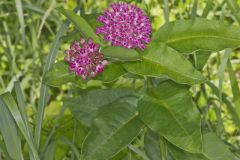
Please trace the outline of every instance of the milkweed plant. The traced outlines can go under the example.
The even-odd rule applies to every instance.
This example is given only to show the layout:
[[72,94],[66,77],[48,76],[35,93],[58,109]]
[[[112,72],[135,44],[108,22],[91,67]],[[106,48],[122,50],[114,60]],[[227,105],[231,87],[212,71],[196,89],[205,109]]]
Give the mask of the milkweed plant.
[[[63,108],[70,111],[75,120],[76,124],[83,126],[86,134],[82,135],[75,134],[75,139],[83,139],[79,145],[74,146],[72,141],[61,139],[69,145],[75,159],[92,160],[125,160],[129,159],[160,160],[235,160],[240,158],[239,142],[240,112],[240,96],[239,87],[229,57],[240,45],[240,27],[236,24],[228,24],[220,20],[207,19],[206,16],[198,16],[196,12],[197,6],[197,0],[194,4],[190,18],[186,18],[174,20],[169,20],[169,9],[168,0],[164,1],[163,15],[157,15],[165,18],[165,23],[157,30],[152,27],[153,20],[144,7],[137,2],[113,2],[100,12],[92,14],[78,13],[78,7],[74,11],[61,8],[57,8],[58,12],[64,15],[67,19],[61,31],[56,36],[56,41],[52,48],[53,52],[49,56],[45,67],[40,96],[49,93],[49,89],[69,85],[72,90],[63,97]],[[15,119],[17,126],[25,139],[30,150],[30,159],[41,159],[45,157],[54,141],[50,138],[54,135],[49,136],[44,144],[40,144],[42,129],[42,121],[47,100],[46,96],[39,100],[37,122],[34,134],[28,129],[28,121],[18,109],[17,104],[10,103],[13,98],[9,92],[1,96],[0,105],[5,106],[12,114],[10,118]],[[215,100],[221,103],[232,103],[231,107],[226,107],[225,112],[229,113],[231,121],[236,128],[237,142],[232,143],[204,120],[206,117],[204,108],[196,103],[196,99],[202,96],[209,96],[202,93],[198,94],[197,90],[207,85],[215,94]],[[227,68],[233,92],[233,102],[229,101],[218,87],[213,84],[209,78],[204,75],[203,69],[212,53],[218,52],[224,55],[222,67]],[[70,35],[66,45],[61,46],[61,38]],[[239,15],[233,10],[234,19],[237,23]],[[3,140],[8,136],[2,132]],[[6,151],[12,148],[6,145]],[[56,57],[57,51],[61,56]],[[3,107],[1,113],[5,112]],[[22,118],[18,118],[18,113]],[[13,155],[8,155],[14,159]]]

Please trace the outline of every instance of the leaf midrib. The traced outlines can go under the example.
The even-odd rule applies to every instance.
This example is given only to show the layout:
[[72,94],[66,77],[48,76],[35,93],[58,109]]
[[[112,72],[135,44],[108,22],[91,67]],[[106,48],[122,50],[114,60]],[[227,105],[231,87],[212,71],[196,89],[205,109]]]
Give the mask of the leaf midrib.
[[234,38],[226,38],[222,36],[218,36],[210,35],[211,36],[207,35],[195,35],[193,36],[187,36],[179,38],[168,39],[166,42],[167,44],[174,43],[178,43],[178,41],[184,41],[192,39],[196,39],[209,38],[213,38],[227,40],[236,41],[240,41],[240,39]]
[[[163,65],[156,61],[150,59],[146,57],[143,57],[144,59],[151,62],[151,63],[155,63],[160,66],[162,67],[166,67],[167,69],[178,74],[183,77],[187,77],[187,78],[199,81],[203,81],[203,79],[200,79],[196,77],[192,77],[190,74],[184,73],[184,74],[180,72],[177,70],[168,69],[170,68],[168,67]],[[196,69],[192,70],[195,71],[195,70]],[[162,73],[165,74],[167,73]]]
[[112,132],[108,138],[107,138],[101,143],[96,147],[95,146],[94,151],[92,150],[93,151],[89,153],[91,153],[89,157],[90,157],[96,153],[99,148],[101,148],[101,146],[102,146],[108,142],[110,138],[114,136],[117,132],[123,128],[124,126],[138,116],[137,115],[137,114],[134,113],[133,116],[132,116],[124,123],[118,128],[113,132]]
[[[172,116],[180,127],[181,128],[182,128],[186,135],[189,135],[187,136],[191,137],[192,142],[194,142],[194,140],[192,136],[193,135],[189,133],[184,127],[181,123],[180,124],[178,120],[175,116],[174,114],[171,110],[170,111],[168,107],[165,106],[169,106],[167,103],[162,100],[158,100],[155,98],[153,98],[149,97],[151,101],[152,98],[153,101],[151,102],[159,104],[158,103],[159,101],[162,105],[160,106],[163,106]],[[188,94],[187,92],[186,94]]]

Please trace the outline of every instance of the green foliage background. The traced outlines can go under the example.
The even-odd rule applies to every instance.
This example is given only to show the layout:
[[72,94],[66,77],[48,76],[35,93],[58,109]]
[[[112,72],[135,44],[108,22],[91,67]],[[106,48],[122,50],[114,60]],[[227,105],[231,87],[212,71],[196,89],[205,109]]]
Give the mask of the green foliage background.
[[[47,1],[43,0],[13,0],[11,1],[0,1],[0,94],[9,91],[13,93],[14,97],[20,97],[17,95],[23,95],[24,101],[20,103],[27,108],[27,113],[30,117],[29,128],[33,130],[39,113],[37,107],[39,101],[41,84],[43,80],[44,65],[48,63],[46,58],[50,51],[54,39],[65,19],[56,8],[61,7],[71,10],[78,5],[83,14],[100,13],[112,1],[108,0],[104,1],[98,0],[61,1],[51,0]],[[226,62],[229,57],[233,69],[233,73],[237,78],[238,86],[240,82],[240,58],[239,49],[235,49],[231,54],[223,51],[212,53],[205,66],[202,65],[206,62],[193,61],[199,55],[189,56],[196,68],[200,70],[203,68],[204,76],[211,80],[207,83],[200,86],[194,86],[192,90],[195,101],[203,119],[202,123],[206,130],[213,131],[227,144],[233,153],[240,156],[240,133],[239,126],[234,119],[234,115],[229,108],[231,108],[239,97],[234,97],[233,91],[236,87],[231,84]],[[78,82],[74,85],[68,84],[60,85],[59,88],[52,87],[48,96],[44,115],[43,128],[41,133],[40,150],[41,159],[72,159],[80,158],[79,148],[88,132],[88,128],[81,124],[63,104],[63,97],[72,95],[76,95],[86,89],[90,90],[98,88],[108,88],[111,84],[114,88],[121,87],[132,87],[132,81],[126,78],[121,78],[116,81],[108,83],[104,83],[97,81],[90,81],[87,83]],[[237,6],[230,3],[236,1],[224,0],[213,0],[211,5],[207,5],[212,0],[199,0],[196,15],[218,20],[228,24],[238,25],[239,10]],[[164,0],[135,0],[136,3],[149,14],[152,21],[154,32],[165,23],[164,16]],[[169,0],[169,13],[170,21],[178,19],[188,19],[192,16],[193,0]],[[126,159],[130,157],[133,159],[147,159],[143,147],[144,140],[142,136],[138,136],[132,144],[118,154],[112,159]],[[79,38],[72,24],[65,35],[60,38],[61,44],[57,60],[63,60],[63,51],[69,46],[69,42]],[[18,134],[19,142],[23,141],[22,151],[14,150],[18,156],[28,157],[28,153],[29,147],[23,139]],[[0,159],[9,159],[2,137],[0,135]],[[137,88],[143,84],[142,80],[137,80],[134,87]],[[19,129],[13,127],[11,131],[17,133]],[[154,133],[148,133],[151,140]],[[53,79],[53,84],[60,79]],[[235,2],[240,4],[240,0]],[[10,119],[13,117],[5,117]]]

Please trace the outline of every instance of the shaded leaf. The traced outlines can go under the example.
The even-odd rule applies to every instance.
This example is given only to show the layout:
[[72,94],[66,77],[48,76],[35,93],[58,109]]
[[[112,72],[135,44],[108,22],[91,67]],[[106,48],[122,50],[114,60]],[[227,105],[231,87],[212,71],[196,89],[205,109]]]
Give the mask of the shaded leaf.
[[160,149],[160,143],[159,136],[158,134],[154,132],[149,129],[146,134],[144,138],[144,148],[146,153],[150,160],[161,160]]
[[156,87],[152,88],[148,90],[146,95],[140,100],[138,104],[139,112],[140,117],[146,125],[154,131],[165,137],[169,141],[184,150],[195,153],[200,152],[202,143],[201,131],[200,126],[200,115],[197,109],[193,103],[190,93],[185,85],[181,85],[174,83],[170,81],[167,81],[160,84]]
[[172,146],[174,145],[169,145],[170,151],[173,157],[177,160],[236,160],[235,156],[230,152],[228,148],[222,141],[218,139],[214,133],[208,133],[203,135],[203,149],[202,153],[194,154],[189,153],[179,149],[179,148]]
[[112,157],[121,150],[129,144],[139,133],[142,129],[144,125],[143,124],[138,117],[136,113],[136,107],[131,105],[127,103],[121,102],[123,103],[113,103],[109,105],[103,107],[98,113],[96,117],[93,121],[93,126],[92,124],[91,130],[85,141],[83,145],[83,153],[87,160],[103,160],[108,159]]
[[71,98],[66,98],[64,101],[64,105],[65,105],[70,108],[70,109],[74,116],[76,118],[80,121],[86,126],[90,126],[91,124],[92,119],[96,116],[97,111],[102,107],[106,105],[108,105],[122,98],[127,97],[133,97],[134,92],[128,89],[100,89],[98,90],[94,90],[83,93],[79,96]]

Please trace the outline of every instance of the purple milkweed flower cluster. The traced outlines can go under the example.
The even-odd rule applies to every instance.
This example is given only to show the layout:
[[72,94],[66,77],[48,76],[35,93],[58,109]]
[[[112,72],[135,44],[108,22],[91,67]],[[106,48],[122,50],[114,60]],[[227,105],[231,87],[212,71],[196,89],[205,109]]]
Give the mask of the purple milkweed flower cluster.
[[104,69],[108,61],[104,60],[104,56],[99,50],[99,45],[94,43],[92,39],[90,39],[87,41],[81,37],[80,41],[77,41],[73,42],[69,49],[65,50],[65,59],[69,64],[69,70],[75,72],[76,76],[81,76],[84,81],[88,78],[86,77],[91,77],[93,78],[97,76],[97,74],[101,73]]
[[97,20],[103,23],[103,26],[97,28],[96,30],[96,34],[103,34],[104,36],[104,40],[110,42],[114,46],[121,46],[127,48],[139,48],[142,50],[146,49],[145,48],[145,43],[150,43],[151,25],[151,23],[149,19],[139,7],[138,9],[135,5],[122,2],[117,2],[119,3],[114,3],[110,4],[110,7],[103,12],[103,15],[100,15]]

